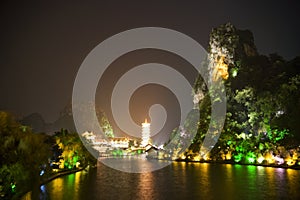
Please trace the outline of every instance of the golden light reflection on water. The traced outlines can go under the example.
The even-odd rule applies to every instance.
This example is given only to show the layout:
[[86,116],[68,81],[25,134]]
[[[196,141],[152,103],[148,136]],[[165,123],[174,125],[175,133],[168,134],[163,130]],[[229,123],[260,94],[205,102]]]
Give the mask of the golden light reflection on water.
[[177,162],[177,165],[181,168],[179,169],[181,172],[181,178],[182,176],[181,183],[179,184],[186,185],[187,183],[186,169],[185,171],[187,163],[185,162]]
[[[64,200],[73,199],[147,199],[230,199],[286,199],[286,197],[293,199],[299,199],[300,183],[300,171],[296,170],[266,167],[223,164],[193,163],[174,162],[169,167],[150,173],[130,173],[120,172],[106,167],[102,165],[95,170],[83,171],[58,178],[46,184],[45,190],[48,194],[47,199],[60,199]],[[25,200],[30,200],[31,196],[28,194]]]
[[153,199],[153,195],[155,194],[154,184],[153,175],[152,173],[143,173],[139,174],[139,180],[138,184],[137,197],[140,199]]
[[232,176],[233,177],[232,173],[233,167],[231,164],[226,164],[225,167],[225,181],[226,183],[224,187],[225,191],[224,194],[225,194],[230,197],[232,197],[234,194],[234,189],[233,184],[232,184],[234,180],[233,180]]
[[56,178],[58,179],[54,179],[50,184],[53,191],[55,191],[55,195],[56,199],[62,199],[63,195],[64,182],[63,180],[65,179],[61,178]]
[[203,193],[204,196],[209,196],[211,192],[211,190],[209,186],[210,182],[209,167],[210,167],[208,163],[199,163],[200,166],[199,167],[201,170],[201,176],[198,178],[200,178],[199,183],[200,181],[201,185],[205,185],[204,186],[206,185],[206,187],[199,187],[199,191],[200,189],[202,194]]
[[83,173],[75,173],[75,185],[78,186],[79,186],[80,181],[82,174]]
[[275,179],[276,177],[274,173],[274,168],[268,167],[265,168],[266,179],[268,183],[268,187],[272,188],[276,187],[275,183],[276,183]]
[[[80,185],[80,181],[85,172],[86,171],[81,171],[73,174],[70,174],[64,177],[60,177],[55,179],[49,183],[47,185],[48,190],[52,192],[51,193],[49,197],[51,199],[68,199],[69,196],[72,196],[72,200],[75,200],[80,199],[79,195]],[[43,191],[46,193],[47,193],[47,191]]]
[[226,173],[228,180],[232,180],[232,165],[231,164],[227,164],[225,165]]
[[[172,167],[173,172],[179,172],[177,173],[172,173],[172,181],[174,185],[179,186],[183,188],[183,190],[188,190],[188,180],[187,175],[186,173],[187,169],[191,169],[191,163],[181,162],[175,162],[171,165]],[[177,198],[179,198],[178,196]]]
[[287,181],[288,181],[290,186],[291,196],[297,196],[297,193],[298,195],[300,191],[299,191],[298,187],[300,183],[300,179],[299,178],[300,172],[299,170],[287,169],[286,168],[286,173]]

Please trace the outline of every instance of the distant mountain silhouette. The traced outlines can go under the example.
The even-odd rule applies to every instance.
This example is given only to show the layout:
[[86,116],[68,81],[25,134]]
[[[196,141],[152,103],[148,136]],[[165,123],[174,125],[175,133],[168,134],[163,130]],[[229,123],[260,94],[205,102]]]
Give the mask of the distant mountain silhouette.
[[[76,130],[73,118],[72,109],[72,105],[70,102],[60,113],[60,115],[58,119],[52,123],[46,123],[41,114],[37,113],[33,113],[25,117],[21,120],[20,121],[21,124],[29,126],[32,128],[33,132],[39,133],[43,132],[51,135],[58,131],[62,129],[66,129],[70,132],[76,132]],[[100,126],[103,127],[103,130],[107,136],[108,137],[113,137],[113,131],[111,126],[108,120],[106,115],[102,109],[98,108],[96,108],[96,113],[98,117]],[[81,109],[85,109],[90,110],[92,105],[90,104],[86,104],[84,105],[79,105],[80,110]]]
[[41,114],[37,113],[33,113],[29,115],[20,120],[20,123],[24,125],[29,126],[32,128],[33,132],[39,133],[43,132],[48,134],[52,134],[56,132],[56,131],[60,131],[62,127],[63,128],[68,130],[71,132],[75,132],[75,126],[74,124],[72,115],[61,115],[57,120],[52,123],[46,123]]
[[53,133],[57,131],[60,131],[62,127],[63,128],[66,129],[70,132],[76,132],[75,125],[74,126],[73,116],[71,115],[62,115],[53,123],[47,125],[45,131],[47,133]]
[[43,132],[45,131],[46,123],[43,118],[39,113],[33,113],[23,118],[20,122],[21,124],[29,126],[32,128],[33,132]]

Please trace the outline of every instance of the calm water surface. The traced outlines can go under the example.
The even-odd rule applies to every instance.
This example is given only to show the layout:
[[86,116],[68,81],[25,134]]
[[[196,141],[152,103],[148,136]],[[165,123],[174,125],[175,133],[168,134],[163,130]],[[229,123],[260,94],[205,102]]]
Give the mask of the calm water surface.
[[58,178],[41,187],[41,195],[42,199],[66,200],[111,199],[195,199],[275,199],[300,199],[300,171],[289,169],[224,164],[186,163],[175,162],[170,165],[160,170],[149,173],[128,173],[117,171],[99,163],[97,168],[92,168],[66,176]]

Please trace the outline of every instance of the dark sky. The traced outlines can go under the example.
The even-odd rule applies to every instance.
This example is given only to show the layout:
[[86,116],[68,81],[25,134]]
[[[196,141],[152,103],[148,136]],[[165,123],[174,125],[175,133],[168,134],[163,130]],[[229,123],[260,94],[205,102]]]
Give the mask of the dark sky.
[[19,116],[24,116],[34,112],[41,113],[47,122],[54,121],[65,106],[71,102],[72,88],[76,74],[83,60],[92,49],[102,41],[111,36],[125,30],[139,27],[154,26],[169,28],[185,33],[206,47],[211,29],[224,23],[230,22],[240,29],[249,29],[253,32],[258,51],[263,54],[267,54],[276,52],[288,60],[300,54],[300,23],[299,8],[295,1],[281,0],[279,1],[225,1],[184,1],[172,1],[160,3],[141,1],[126,1],[111,3],[107,1],[95,1],[87,3],[87,1],[67,1],[62,2],[48,1],[31,3],[27,1],[19,3],[11,3],[1,1],[0,20],[1,27],[0,48],[0,89],[1,93],[0,100],[0,109],[10,111]]

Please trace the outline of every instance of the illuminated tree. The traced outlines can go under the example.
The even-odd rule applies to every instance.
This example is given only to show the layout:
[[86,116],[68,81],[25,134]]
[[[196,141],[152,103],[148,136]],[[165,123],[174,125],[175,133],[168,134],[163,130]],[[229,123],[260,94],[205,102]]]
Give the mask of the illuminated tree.
[[[21,192],[31,187],[37,189],[39,184],[41,168],[46,168],[48,164],[49,150],[49,146],[45,142],[47,136],[43,134],[34,134],[29,127],[23,126],[17,122],[15,120],[10,114],[0,111],[0,136],[1,140],[0,147],[0,179],[2,191],[0,191],[4,195],[9,197],[14,192]],[[33,190],[33,195],[35,195],[36,190]]]
[[80,166],[84,166],[88,164],[90,162],[94,164],[95,160],[84,147],[77,133],[70,133],[66,130],[62,128],[60,132],[56,132],[54,136],[56,145],[58,146],[57,151],[60,153],[57,155],[57,159],[60,163],[59,168],[64,169],[74,169]]
[[104,111],[99,110],[97,113],[97,114],[99,121],[100,126],[106,137],[114,137],[113,130],[113,129],[110,123],[109,122],[107,117]]

